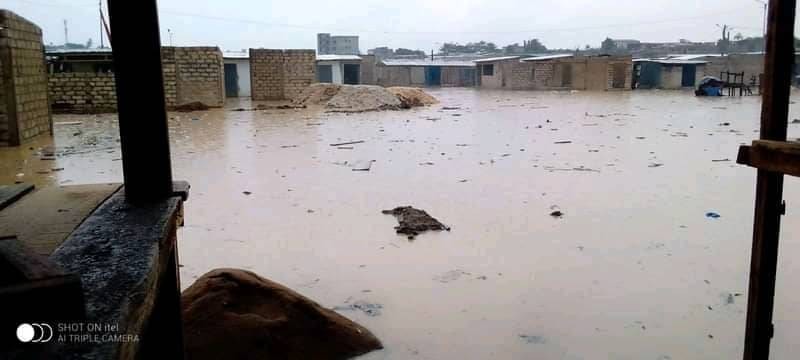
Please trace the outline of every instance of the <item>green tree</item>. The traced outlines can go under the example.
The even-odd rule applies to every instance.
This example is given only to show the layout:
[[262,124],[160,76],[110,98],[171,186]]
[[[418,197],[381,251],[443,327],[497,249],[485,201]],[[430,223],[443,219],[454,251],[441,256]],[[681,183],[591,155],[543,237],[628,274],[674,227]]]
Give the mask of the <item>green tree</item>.
[[601,49],[605,52],[612,52],[616,50],[616,45],[612,39],[607,37],[602,43],[601,45]]

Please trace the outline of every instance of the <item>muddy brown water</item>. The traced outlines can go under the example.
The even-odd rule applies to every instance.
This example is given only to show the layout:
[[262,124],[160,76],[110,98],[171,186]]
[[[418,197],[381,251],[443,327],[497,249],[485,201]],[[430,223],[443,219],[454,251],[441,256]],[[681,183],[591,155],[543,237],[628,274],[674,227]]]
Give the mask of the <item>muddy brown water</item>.
[[[760,98],[696,98],[689,92],[645,91],[614,93],[491,92],[468,89],[444,89],[431,91],[442,103],[420,110],[331,115],[310,110],[233,111],[221,110],[169,114],[174,176],[191,182],[192,189],[179,239],[183,287],[213,267],[242,267],[290,287],[370,328],[387,348],[364,359],[513,359],[732,359],[740,356],[743,341],[756,171],[735,164],[737,147],[757,137]],[[81,125],[57,125],[54,140],[42,139],[18,149],[0,149],[0,184],[18,178],[41,186],[122,181],[115,116],[55,116],[55,122],[82,121]],[[800,181],[786,178],[787,215],[783,218],[772,353],[776,359],[792,358],[800,328],[800,293],[792,280],[800,276]],[[452,228],[451,232],[424,232],[412,242],[394,233],[395,219],[380,212],[404,204],[423,209]],[[37,149],[56,144],[57,160],[38,160]],[[370,171],[353,171],[348,164],[373,161]],[[248,101],[229,101],[228,109],[253,107]],[[800,138],[800,125],[789,125],[790,139]],[[791,118],[800,118],[800,107],[792,105]],[[365,140],[342,148],[328,144]],[[719,219],[705,217],[708,211],[720,214]],[[559,219],[549,216],[554,210],[564,213]],[[381,309],[377,315],[363,308]]]

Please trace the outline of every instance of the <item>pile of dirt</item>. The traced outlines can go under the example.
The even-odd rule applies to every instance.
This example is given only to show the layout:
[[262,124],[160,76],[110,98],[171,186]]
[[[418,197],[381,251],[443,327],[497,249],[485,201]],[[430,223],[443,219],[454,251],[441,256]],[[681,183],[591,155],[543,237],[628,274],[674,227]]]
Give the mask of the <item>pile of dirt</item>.
[[182,293],[181,303],[184,326],[184,335],[186,359],[347,359],[382,348],[382,344],[369,330],[281,285],[260,277],[249,271],[234,269],[216,269],[204,275]]
[[316,83],[309,86],[299,95],[292,100],[293,104],[298,105],[324,105],[340,91],[341,85],[325,83]]
[[172,110],[179,112],[205,111],[209,109],[209,106],[201,102],[189,102],[191,103],[182,104],[174,107]]
[[302,106],[324,105],[331,112],[357,112],[405,109],[412,107],[434,104],[437,100],[420,89],[403,87],[385,88],[380,86],[366,85],[312,84],[293,100],[293,105]]
[[386,89],[396,96],[397,96],[401,103],[401,108],[407,108],[431,105],[438,103],[438,100],[425,92],[421,88],[403,87],[390,87]]
[[368,85],[354,85],[350,86],[342,86],[336,95],[328,101],[327,107],[330,111],[337,112],[359,112],[381,110],[392,110],[399,109],[401,104],[400,100],[385,88],[380,86]]
[[446,226],[428,214],[424,210],[416,209],[410,206],[404,206],[402,207],[397,207],[391,210],[383,210],[382,213],[385,214],[394,215],[397,219],[400,225],[395,227],[396,233],[407,235],[409,240],[413,239],[421,232],[430,230],[439,231],[443,230],[450,231],[450,228]]

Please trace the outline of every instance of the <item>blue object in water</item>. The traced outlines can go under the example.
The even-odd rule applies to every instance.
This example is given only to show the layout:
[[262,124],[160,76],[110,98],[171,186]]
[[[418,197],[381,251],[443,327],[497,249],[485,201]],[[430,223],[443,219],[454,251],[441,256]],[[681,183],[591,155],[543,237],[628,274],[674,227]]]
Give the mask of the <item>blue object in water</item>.
[[712,219],[720,218],[721,216],[720,214],[713,212],[707,212],[706,215],[707,218],[714,218]]
[[714,87],[708,86],[710,87],[705,87],[704,90],[707,96],[722,96],[721,92],[722,88],[720,87]]

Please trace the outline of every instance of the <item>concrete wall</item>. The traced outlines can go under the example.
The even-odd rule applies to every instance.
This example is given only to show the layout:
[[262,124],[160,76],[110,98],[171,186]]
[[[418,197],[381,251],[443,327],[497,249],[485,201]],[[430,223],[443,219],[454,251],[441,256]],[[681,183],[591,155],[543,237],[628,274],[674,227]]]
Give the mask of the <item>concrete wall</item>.
[[263,49],[250,49],[250,69],[253,100],[291,100],[316,80],[315,75],[315,50],[285,50]]
[[376,84],[387,87],[394,86],[411,86],[411,67],[403,66],[376,66]]
[[337,61],[317,61],[316,64],[318,66],[322,65],[323,66],[331,66],[331,83],[336,84],[343,84],[343,70],[341,64],[341,62]]
[[[216,47],[162,47],[161,52],[166,109],[188,103],[198,101],[212,107],[220,107],[224,105],[224,73],[221,51]],[[117,108],[114,73],[77,72],[49,74],[48,89],[53,113],[92,113],[115,112]]]
[[[511,62],[510,86],[505,87],[514,90],[585,90],[598,91],[631,89],[633,63],[629,57],[587,57],[579,56],[564,58],[538,61],[518,62]],[[483,87],[497,87],[496,79],[489,77],[490,83],[486,85],[487,76],[482,76]],[[614,78],[619,71],[620,84],[624,86],[615,89]]]
[[682,89],[682,72],[683,74],[682,66],[662,66],[660,88],[663,89]]
[[70,112],[81,113],[115,112],[117,107],[114,73],[56,73],[49,76],[49,93],[53,112],[60,113]]
[[367,85],[373,85],[377,84],[377,76],[376,71],[377,63],[377,59],[375,55],[360,55],[361,59],[362,59],[360,69],[360,83]]
[[174,58],[176,74],[176,106],[192,102],[199,102],[212,107],[220,107],[224,105],[225,96],[224,91],[224,63],[222,53],[218,47],[165,47],[162,52],[174,51]]
[[725,71],[737,73],[744,72],[744,77],[745,83],[749,83],[753,75],[758,79],[764,72],[764,54],[732,54],[724,57],[708,57],[701,59],[709,62],[706,66],[704,75],[719,77],[721,72]]
[[42,134],[52,134],[52,123],[49,106],[47,87],[47,75],[43,50],[41,29],[31,22],[7,10],[0,10],[0,78],[2,78],[0,96],[4,104],[0,108],[0,146],[16,146]]
[[250,70],[250,64],[249,59],[245,58],[224,58],[224,64],[234,64],[237,70],[238,80],[237,84],[238,86],[238,97],[251,97]]

